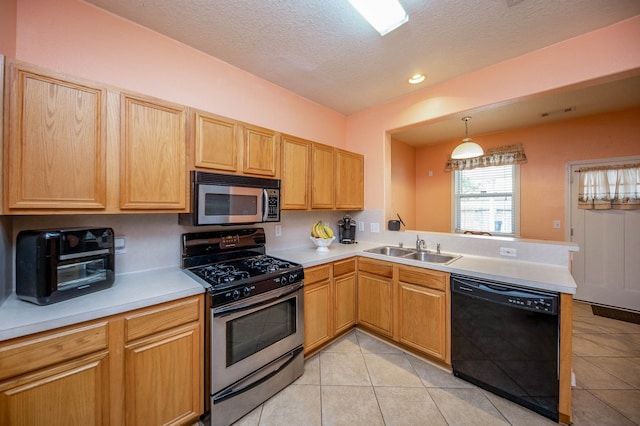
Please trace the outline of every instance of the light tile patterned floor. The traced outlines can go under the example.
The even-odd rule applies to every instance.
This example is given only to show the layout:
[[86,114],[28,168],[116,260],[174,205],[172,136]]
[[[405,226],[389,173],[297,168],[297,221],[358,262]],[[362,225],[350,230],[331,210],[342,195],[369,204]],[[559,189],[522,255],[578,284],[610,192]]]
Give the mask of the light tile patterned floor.
[[[431,364],[397,349],[361,331],[352,331],[313,357],[306,361],[304,376],[237,422],[235,426],[296,425],[346,425],[350,426],[401,425],[554,425],[552,421],[470,384]],[[640,425],[640,325],[594,316],[588,304],[574,303],[574,369],[577,385],[573,392],[573,410],[574,424],[578,426],[629,425]]]

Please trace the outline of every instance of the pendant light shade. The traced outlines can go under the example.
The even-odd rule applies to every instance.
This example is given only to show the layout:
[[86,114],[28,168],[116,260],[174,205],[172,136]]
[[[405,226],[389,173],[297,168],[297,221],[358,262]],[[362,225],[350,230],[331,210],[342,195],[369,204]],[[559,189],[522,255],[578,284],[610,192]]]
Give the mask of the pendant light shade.
[[466,159],[480,156],[484,154],[484,152],[481,146],[471,140],[468,135],[468,122],[472,117],[467,116],[462,118],[463,121],[465,121],[465,130],[466,128],[465,137],[461,144],[456,147],[453,151],[451,155],[451,159]]

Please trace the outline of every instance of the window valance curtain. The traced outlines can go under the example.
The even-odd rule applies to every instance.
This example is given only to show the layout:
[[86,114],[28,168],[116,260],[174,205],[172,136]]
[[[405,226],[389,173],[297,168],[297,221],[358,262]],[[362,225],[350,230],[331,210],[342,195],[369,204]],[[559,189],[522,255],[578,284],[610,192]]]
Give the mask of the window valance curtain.
[[599,210],[612,209],[630,210],[635,209],[640,209],[640,163],[622,165],[581,168],[579,172],[579,180],[578,208]]
[[467,159],[448,159],[445,170],[450,171],[470,169],[481,167],[486,167],[519,164],[526,163],[527,159],[522,145],[518,144],[488,149],[484,155]]

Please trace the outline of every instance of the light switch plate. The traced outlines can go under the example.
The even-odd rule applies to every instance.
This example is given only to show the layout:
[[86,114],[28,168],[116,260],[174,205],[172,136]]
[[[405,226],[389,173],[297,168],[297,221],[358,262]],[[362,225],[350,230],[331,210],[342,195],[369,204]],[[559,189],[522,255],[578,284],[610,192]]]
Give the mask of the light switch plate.
[[114,244],[115,254],[123,254],[127,253],[126,244],[126,237],[122,236],[116,236],[114,239]]
[[512,257],[516,257],[517,255],[517,249],[513,248],[500,247],[500,255],[503,256]]

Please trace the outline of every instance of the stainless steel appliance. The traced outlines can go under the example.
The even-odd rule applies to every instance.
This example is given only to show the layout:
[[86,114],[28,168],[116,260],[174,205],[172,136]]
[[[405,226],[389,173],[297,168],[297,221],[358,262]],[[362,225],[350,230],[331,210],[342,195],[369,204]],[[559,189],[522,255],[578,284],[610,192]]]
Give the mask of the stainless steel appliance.
[[45,305],[61,301],[111,287],[115,278],[114,236],[112,228],[74,228],[70,229],[26,230],[18,232],[16,244],[16,293],[18,298],[40,305]]
[[452,368],[455,375],[558,422],[559,380],[559,309],[557,293],[533,290],[511,285],[452,274],[451,282],[452,305],[451,310],[452,326]]
[[185,225],[215,225],[248,224],[280,221],[280,180],[233,175],[228,175],[197,171],[191,171],[191,196],[192,208],[191,213],[179,214],[179,223]]
[[352,220],[351,216],[346,215],[338,222],[339,228],[339,242],[343,244],[351,244],[356,243],[356,222]]
[[205,381],[207,411],[203,420],[215,426],[231,424],[292,382],[303,374],[303,283],[304,273],[301,265],[266,255],[264,229],[259,228],[182,234],[182,268],[207,289],[207,305],[209,309],[207,327]]

